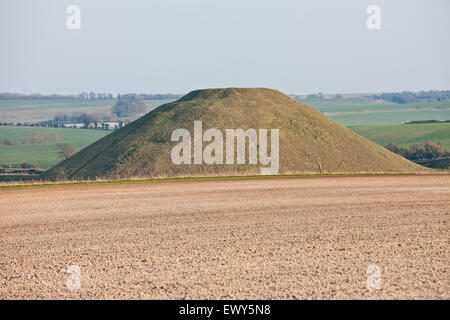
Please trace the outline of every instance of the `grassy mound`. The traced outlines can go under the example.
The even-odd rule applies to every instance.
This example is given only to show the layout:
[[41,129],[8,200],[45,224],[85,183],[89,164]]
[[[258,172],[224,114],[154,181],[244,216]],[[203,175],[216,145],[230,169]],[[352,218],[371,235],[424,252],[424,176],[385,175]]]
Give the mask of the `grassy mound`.
[[[228,88],[226,89],[210,89],[193,91],[176,101],[161,106],[121,129],[90,145],[70,158],[44,173],[43,179],[74,179],[146,177],[156,178],[160,177],[250,175],[259,174],[259,164],[207,165],[208,164],[176,165],[171,162],[171,149],[177,142],[171,142],[171,133],[178,128],[186,128],[193,134],[194,120],[203,121],[203,129],[216,128],[224,132],[225,129],[279,129],[279,153],[280,165],[278,174],[319,173],[319,161],[325,173],[388,172],[417,172],[425,169],[381,147],[338,124],[310,106],[300,103],[275,90],[267,89],[256,89]],[[203,142],[203,148],[210,143]]]

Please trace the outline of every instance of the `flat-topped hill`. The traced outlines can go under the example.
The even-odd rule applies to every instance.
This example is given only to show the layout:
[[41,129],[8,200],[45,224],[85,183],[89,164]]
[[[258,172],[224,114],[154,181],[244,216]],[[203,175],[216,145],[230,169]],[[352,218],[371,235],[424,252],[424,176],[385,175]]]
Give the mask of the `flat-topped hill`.
[[[415,172],[427,170],[381,147],[333,121],[312,107],[296,101],[276,90],[255,88],[250,89],[234,88],[197,90],[189,93],[177,101],[163,105],[135,121],[90,145],[70,158],[62,162],[43,174],[44,179],[71,179],[108,178],[197,176],[251,175],[260,174],[260,168],[266,166],[261,164],[260,151],[262,142],[260,129],[268,129],[268,155],[274,150],[271,141],[271,129],[279,129],[279,163],[278,174],[310,173],[319,173],[319,162],[324,173],[389,172]],[[250,149],[248,139],[245,139],[245,164],[236,164],[237,160],[232,164],[227,164],[226,145],[226,129],[242,129],[256,132],[257,164],[249,160]],[[203,135],[207,129],[217,128],[222,134],[223,164],[207,164],[204,157],[199,161],[208,145],[213,141],[217,142],[218,137],[208,139]],[[187,129],[191,136],[190,147],[190,163],[176,164],[172,161],[173,148],[179,144],[181,140],[172,141],[175,129]],[[201,121],[202,128],[200,141],[194,137],[194,121]],[[194,159],[194,153],[200,149],[200,158]],[[210,155],[217,156],[218,148]]]

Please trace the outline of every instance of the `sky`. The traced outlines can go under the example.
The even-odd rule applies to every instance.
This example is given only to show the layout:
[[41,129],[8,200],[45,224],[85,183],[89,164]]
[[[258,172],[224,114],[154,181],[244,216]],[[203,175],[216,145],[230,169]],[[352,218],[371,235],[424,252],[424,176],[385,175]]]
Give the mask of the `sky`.
[[[450,89],[450,1],[446,0],[275,0],[71,0],[0,0],[0,92],[76,94],[85,91],[112,93],[138,92],[143,93],[186,93],[195,89],[221,87],[265,87],[277,89],[287,94],[382,92]],[[380,30],[368,29],[366,22],[370,15],[366,11],[371,4],[380,7]],[[80,29],[68,29],[67,20],[70,15],[66,12],[68,5],[77,5],[80,9]]]

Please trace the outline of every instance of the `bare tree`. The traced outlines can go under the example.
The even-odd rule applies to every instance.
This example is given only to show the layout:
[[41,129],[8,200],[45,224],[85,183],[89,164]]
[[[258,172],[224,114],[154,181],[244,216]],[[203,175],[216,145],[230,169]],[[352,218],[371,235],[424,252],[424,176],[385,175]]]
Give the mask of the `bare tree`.
[[60,157],[63,161],[64,160],[76,153],[76,149],[74,148],[72,144],[68,143],[59,143],[58,145],[57,143],[58,157],[59,159]]

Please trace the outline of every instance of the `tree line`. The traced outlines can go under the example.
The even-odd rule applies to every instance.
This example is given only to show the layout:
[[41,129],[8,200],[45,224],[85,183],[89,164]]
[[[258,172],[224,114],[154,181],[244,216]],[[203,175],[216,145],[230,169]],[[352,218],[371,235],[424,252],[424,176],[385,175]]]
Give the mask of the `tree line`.
[[4,146],[22,144],[39,144],[58,143],[62,143],[63,139],[56,133],[52,132],[44,133],[35,132],[31,132],[26,138],[24,141],[15,141],[8,139],[7,139],[0,141],[0,146]]
[[450,157],[450,152],[442,147],[443,146],[439,143],[436,144],[432,142],[425,142],[410,146],[409,148],[402,147],[392,144],[385,145],[385,148],[409,160],[416,162],[441,159],[448,158]]
[[43,99],[47,100],[58,99],[71,99],[94,100],[110,100],[119,99],[132,100],[136,99],[147,100],[178,99],[184,95],[180,94],[157,94],[135,93],[129,93],[123,94],[117,93],[117,96],[110,93],[97,93],[92,91],[90,92],[84,92],[77,94],[64,95],[58,94],[43,95],[38,93],[32,94],[26,94],[6,92],[0,93],[0,100],[12,100],[16,99],[27,100],[35,100]]
[[384,93],[377,95],[370,95],[366,97],[374,99],[387,101],[402,104],[418,102],[431,101],[445,101],[450,100],[450,90],[445,90],[441,91],[435,90],[428,90],[430,91],[410,92],[408,91],[392,93]]

